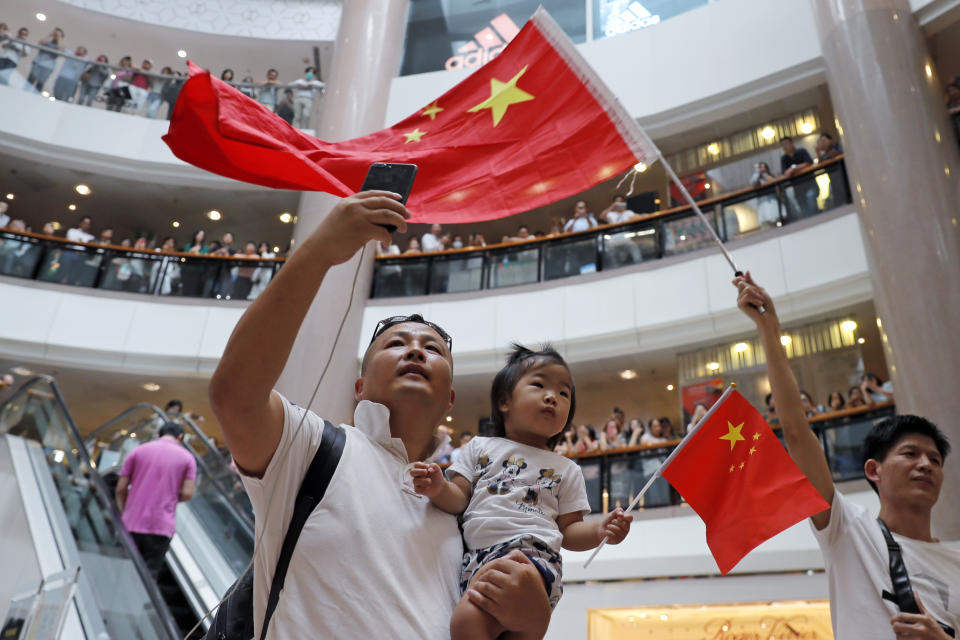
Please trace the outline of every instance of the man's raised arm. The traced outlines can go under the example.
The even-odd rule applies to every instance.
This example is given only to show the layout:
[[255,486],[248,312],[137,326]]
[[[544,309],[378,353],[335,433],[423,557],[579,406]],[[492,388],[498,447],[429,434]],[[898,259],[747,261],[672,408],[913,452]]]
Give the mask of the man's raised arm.
[[250,305],[234,329],[208,387],[212,407],[222,427],[226,443],[237,464],[249,473],[259,474],[266,470],[282,435],[283,409],[280,399],[272,390],[285,365],[303,320],[328,270],[348,260],[371,239],[390,244],[392,235],[381,225],[391,225],[405,233],[408,213],[395,194],[383,191],[366,191],[341,200],[288,260],[269,285]]
[[[755,284],[748,272],[745,276],[737,277],[734,282],[738,289],[738,307],[756,324],[766,354],[768,374],[777,415],[780,421],[789,455],[827,502],[832,504],[834,493],[832,476],[819,440],[810,427],[802,406],[800,391],[780,341],[781,335],[779,321],[771,298],[764,289]],[[826,511],[811,517],[818,530],[828,526],[831,512]],[[764,315],[757,311],[758,306],[765,309]]]

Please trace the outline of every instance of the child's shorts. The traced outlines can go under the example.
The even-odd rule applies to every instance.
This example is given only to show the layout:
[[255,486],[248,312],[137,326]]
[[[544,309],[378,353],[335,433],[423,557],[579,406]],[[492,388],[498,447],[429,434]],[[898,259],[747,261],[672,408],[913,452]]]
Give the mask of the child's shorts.
[[522,551],[532,562],[540,574],[547,593],[552,610],[559,601],[563,591],[562,578],[562,557],[539,539],[531,535],[522,535],[489,547],[465,552],[461,569],[461,594],[465,593],[472,578],[479,568],[491,561],[505,556],[514,550]]

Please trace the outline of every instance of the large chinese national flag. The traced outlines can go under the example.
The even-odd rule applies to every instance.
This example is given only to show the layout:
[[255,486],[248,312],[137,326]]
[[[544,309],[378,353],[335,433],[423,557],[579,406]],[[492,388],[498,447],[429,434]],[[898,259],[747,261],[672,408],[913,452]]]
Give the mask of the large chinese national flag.
[[653,163],[658,152],[651,141],[581,57],[561,29],[541,7],[501,54],[443,95],[426,103],[423,108],[390,128],[355,139],[332,144],[302,133],[256,102],[192,64],[174,109],[168,134],[163,138],[176,156],[203,169],[235,179],[276,188],[325,191],[344,197],[360,189],[369,164],[379,161],[414,163],[420,168],[408,206],[415,222],[459,223],[498,218],[541,206],[580,192],[631,168],[636,162]]
[[689,439],[662,474],[680,493],[706,524],[707,542],[721,571],[725,575],[750,551],[766,540],[807,517],[828,509],[829,505],[794,463],[763,417],[738,392],[733,391]]

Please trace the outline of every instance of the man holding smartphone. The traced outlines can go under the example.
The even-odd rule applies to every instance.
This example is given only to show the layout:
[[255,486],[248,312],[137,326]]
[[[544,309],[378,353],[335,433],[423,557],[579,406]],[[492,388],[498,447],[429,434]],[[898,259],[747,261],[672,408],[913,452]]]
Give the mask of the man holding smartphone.
[[[437,510],[406,486],[404,469],[413,461],[425,460],[439,447],[434,430],[453,403],[451,340],[442,329],[417,316],[387,319],[376,329],[355,384],[356,409],[353,426],[343,426],[346,436],[343,452],[323,499],[309,517],[294,550],[279,603],[269,625],[267,638],[352,637],[449,638],[449,619],[459,595],[458,578],[463,546],[455,517]],[[347,261],[372,239],[390,244],[389,226],[405,233],[409,214],[396,193],[370,190],[342,199],[302,244],[239,320],[210,383],[210,399],[256,512],[258,542],[254,558],[254,626],[259,638],[270,584],[297,490],[320,442],[325,422],[313,412],[293,405],[273,389],[289,355],[302,322],[329,268]],[[551,611],[537,569],[521,554],[497,561],[476,583],[478,605],[521,638],[543,637]]]

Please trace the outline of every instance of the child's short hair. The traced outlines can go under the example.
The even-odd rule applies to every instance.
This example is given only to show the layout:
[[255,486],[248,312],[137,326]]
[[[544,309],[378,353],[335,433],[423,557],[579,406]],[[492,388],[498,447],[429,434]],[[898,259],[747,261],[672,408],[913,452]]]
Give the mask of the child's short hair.
[[[917,434],[931,438],[940,455],[944,461],[951,449],[950,443],[945,434],[932,422],[922,417],[908,414],[903,414],[884,419],[875,424],[865,438],[862,447],[863,462],[872,459],[883,462],[896,443],[903,437],[910,434]],[[866,479],[876,493],[877,488],[874,482]]]
[[[490,436],[501,437],[506,436],[504,415],[499,406],[502,399],[512,393],[516,385],[522,376],[535,367],[551,364],[558,364],[570,371],[569,367],[561,355],[549,343],[541,345],[540,351],[533,351],[517,343],[513,343],[511,352],[504,367],[496,375],[491,386],[491,424],[488,432]],[[570,408],[566,423],[561,431],[548,440],[547,446],[552,449],[563,436],[563,432],[572,424],[576,406],[576,398],[575,385],[571,375]]]

